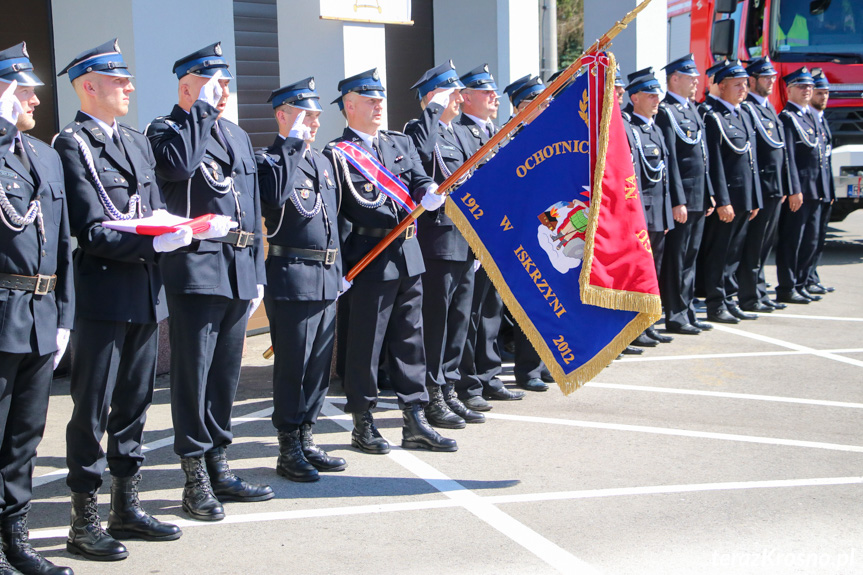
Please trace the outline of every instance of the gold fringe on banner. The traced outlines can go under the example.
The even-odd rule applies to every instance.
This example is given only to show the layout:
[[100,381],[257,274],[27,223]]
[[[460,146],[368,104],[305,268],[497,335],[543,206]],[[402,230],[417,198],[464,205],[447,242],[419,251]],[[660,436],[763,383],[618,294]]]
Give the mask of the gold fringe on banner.
[[[616,67],[616,59],[612,53],[608,52],[608,65],[606,69],[600,129],[598,139],[597,159],[594,174],[594,183],[591,196],[588,225],[585,237],[584,254],[580,276],[581,299],[583,303],[609,309],[630,311],[650,314],[651,320],[645,328],[650,326],[661,317],[661,301],[658,295],[620,290],[590,285],[590,278],[592,269],[595,239],[602,203],[603,193],[602,184],[605,168],[608,144],[609,130],[614,101],[614,83]],[[638,331],[628,343],[642,332]]]
[[613,340],[582,366],[568,374],[564,372],[556,357],[539,333],[510,289],[493,259],[466,217],[455,205],[454,201],[445,203],[445,211],[463,235],[480,262],[513,317],[548,368],[564,395],[568,395],[592,379],[613,361],[627,345],[661,316],[661,306],[658,296],[588,286],[589,297],[594,301],[585,300],[585,287],[593,255],[594,237],[598,224],[599,208],[602,196],[601,184],[604,171],[612,103],[615,65],[613,56],[609,52],[609,65],[607,69],[596,165],[589,222],[586,234],[585,251],[580,278],[582,302],[605,308],[648,313],[639,313]]

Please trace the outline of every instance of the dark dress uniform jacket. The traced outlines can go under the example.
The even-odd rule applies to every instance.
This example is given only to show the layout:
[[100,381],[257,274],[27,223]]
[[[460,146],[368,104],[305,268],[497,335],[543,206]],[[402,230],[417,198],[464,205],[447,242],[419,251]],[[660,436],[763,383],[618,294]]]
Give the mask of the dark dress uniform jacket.
[[154,156],[145,136],[127,126],[118,123],[118,130],[126,153],[118,148],[94,119],[80,111],[75,120],[61,131],[53,144],[61,159],[64,169],[71,229],[79,243],[74,255],[77,304],[76,316],[96,320],[142,323],[158,322],[168,316],[160,270],[156,263],[162,259],[153,247],[153,238],[107,229],[100,224],[111,219],[101,201],[82,156],[76,134],[89,149],[100,181],[112,203],[122,213],[128,212],[130,197],[137,192],[141,198],[141,217],[151,216],[154,210],[166,208],[156,180]]
[[786,192],[788,177],[784,130],[777,114],[771,106],[763,106],[750,94],[741,106],[750,113],[753,125],[757,133],[757,154],[761,189],[764,198],[778,198],[783,196]]
[[[469,134],[463,126],[453,121],[451,125],[452,133],[439,122],[445,107],[435,103],[427,105],[420,118],[409,121],[405,128],[405,133],[413,139],[426,173],[432,175],[436,183],[441,184],[447,177],[441,168],[436,157],[438,152],[449,173],[452,173],[470,157],[472,148]],[[466,261],[471,253],[467,242],[446,213],[443,206],[437,210],[424,212],[418,219],[418,239],[425,258],[454,261]]]
[[[327,145],[324,154],[334,166],[342,200],[340,217],[349,221],[353,226],[343,245],[343,261],[346,272],[378,244],[382,238],[358,234],[358,228],[393,229],[409,214],[387,197],[383,205],[376,208],[363,207],[354,196],[354,192],[367,201],[374,201],[380,192],[375,188],[369,189],[371,185],[361,174],[348,164],[345,174],[345,166],[333,157],[335,144],[341,141],[350,141],[365,149],[362,139],[351,128],[346,128],[342,136]],[[387,169],[404,183],[415,199],[421,198],[425,190],[433,181],[424,171],[418,153],[411,139],[402,133],[380,130],[378,134],[380,161]],[[402,237],[396,239],[374,260],[362,272],[361,277],[369,280],[386,281],[415,276],[425,271],[421,249],[416,239],[406,239]]]
[[[188,113],[176,105],[169,116],[156,118],[146,129],[157,161],[157,173],[170,213],[195,217],[207,214],[227,215],[240,224],[237,230],[255,233],[251,247],[243,248],[214,241],[194,242],[189,249],[167,254],[161,262],[167,291],[173,294],[202,294],[249,300],[257,297],[257,284],[266,284],[259,193],[255,158],[248,135],[237,125],[223,118],[219,122],[221,133],[232,152],[227,152],[212,134],[218,114],[218,109],[198,100]],[[221,193],[210,186],[202,173],[205,168],[218,183],[227,177],[233,178],[239,204],[239,214],[232,192]]]
[[[630,127],[629,137],[636,174],[638,178],[640,196],[644,210],[648,231],[653,232],[665,231],[674,227],[671,198],[669,190],[668,167],[669,160],[668,151],[661,131],[655,123],[649,125],[637,116],[633,115],[629,123]],[[644,167],[645,160],[654,169],[664,162],[665,167],[660,176]],[[648,179],[648,174],[651,178],[660,180],[655,182]],[[639,146],[644,155],[639,151]]]
[[[760,180],[756,175],[757,168],[755,128],[752,124],[749,114],[741,109],[736,117],[721,100],[708,98],[705,103],[710,106],[704,117],[711,164],[710,174],[717,207],[731,205],[736,212],[747,211],[762,207],[761,189]],[[748,143],[750,149],[746,152],[738,152],[746,147]]]
[[34,198],[40,200],[46,238],[43,244],[35,221],[20,231],[11,230],[8,225],[0,224],[0,273],[30,276],[41,275],[58,275],[55,290],[45,295],[36,295],[32,292],[0,288],[0,352],[19,354],[32,353],[42,356],[57,351],[56,341],[57,327],[71,329],[73,325],[74,301],[68,216],[62,166],[56,153],[43,142],[23,134],[23,144],[31,164],[32,173],[25,168],[10,149],[18,131],[12,124],[0,118],[0,185],[11,206],[23,217]]
[[[298,249],[322,250],[339,249],[339,241],[337,217],[338,201],[333,168],[329,160],[313,148],[308,149],[317,171],[304,154],[305,143],[301,139],[277,137],[273,145],[257,156],[262,210],[268,231],[273,234],[269,239],[269,244]],[[266,260],[268,293],[276,300],[305,301],[335,300],[341,287],[342,267],[340,254],[336,258],[335,263],[328,265],[320,261],[309,261],[291,257],[270,256]],[[313,211],[319,193],[323,206],[313,218],[305,218],[293,204],[297,201],[306,211]]]
[[[711,206],[708,196],[712,196],[713,192],[710,180],[707,176],[709,165],[703,122],[693,104],[684,105],[672,95],[666,94],[664,101],[660,103],[659,111],[655,119],[664,136],[669,158],[667,163],[672,206],[686,205],[688,211],[699,212],[705,211]],[[679,129],[688,140],[700,140],[693,144],[684,141],[678,134]]]
[[784,130],[787,147],[791,188],[787,194],[803,193],[803,200],[829,200],[832,188],[831,183],[832,178],[827,169],[828,164],[825,138],[820,136],[820,129],[811,109],[806,113],[790,101],[780,115]]

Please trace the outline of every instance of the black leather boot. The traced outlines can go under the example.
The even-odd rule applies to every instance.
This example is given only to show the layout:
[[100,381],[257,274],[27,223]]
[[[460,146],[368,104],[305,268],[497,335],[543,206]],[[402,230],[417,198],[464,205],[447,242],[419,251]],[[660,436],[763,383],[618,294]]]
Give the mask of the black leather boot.
[[115,561],[125,559],[128,555],[128,551],[124,545],[112,537],[102,528],[98,514],[97,499],[96,494],[72,492],[71,497],[72,504],[71,517],[71,524],[66,546],[68,552],[77,555],[81,555],[88,559],[99,561]]
[[485,423],[485,416],[481,413],[472,410],[465,405],[457,396],[453,384],[446,384],[442,389],[444,400],[447,405],[454,413],[460,417],[467,423]]
[[427,420],[423,406],[419,403],[407,405],[403,412],[403,422],[404,420],[402,447],[406,449],[422,449],[434,451],[454,452],[458,449],[456,440],[444,438],[430,426]]
[[313,465],[318,471],[327,472],[333,472],[345,470],[346,462],[344,458],[330,456],[321,448],[315,444],[312,432],[312,424],[308,423],[304,423],[300,428],[300,437],[303,453],[307,461]]
[[26,575],[74,575],[71,568],[57,566],[40,555],[31,545],[29,539],[29,530],[26,513],[18,517],[2,520],[2,537],[6,550],[6,561],[8,561],[8,569],[13,568],[17,570],[4,571],[4,560],[0,556],[0,574],[11,573],[22,573]]
[[202,457],[181,457],[181,467],[186,477],[183,493],[182,508],[193,519],[204,521],[218,521],[224,519],[225,515],[223,507],[213,493],[210,478],[204,465]]
[[279,475],[296,482],[310,482],[319,480],[318,470],[304,457],[300,436],[300,429],[287,432],[280,431],[278,435],[279,447],[279,453],[276,470]]
[[465,427],[466,423],[464,419],[452,411],[445,401],[441,387],[437,385],[428,385],[429,401],[425,408],[425,414],[429,423],[436,427],[452,429],[461,429]]
[[129,477],[118,477],[112,476],[111,497],[111,508],[109,514],[107,532],[116,539],[141,539],[149,541],[169,541],[179,539],[183,532],[175,525],[162,522],[153,517],[142,508],[139,498],[138,485],[143,477],[139,474]]
[[272,499],[275,495],[271,487],[265,484],[250,484],[234,474],[229,466],[226,454],[226,448],[222,446],[214,449],[205,454],[206,467],[211,481],[213,492],[220,501],[254,502]]
[[352,446],[367,453],[374,454],[387,454],[390,450],[390,446],[386,439],[381,436],[374,423],[373,415],[369,410],[364,412],[352,414],[354,426],[351,439]]
[[21,575],[21,572],[14,568],[8,561],[2,549],[2,546],[0,546],[0,575]]

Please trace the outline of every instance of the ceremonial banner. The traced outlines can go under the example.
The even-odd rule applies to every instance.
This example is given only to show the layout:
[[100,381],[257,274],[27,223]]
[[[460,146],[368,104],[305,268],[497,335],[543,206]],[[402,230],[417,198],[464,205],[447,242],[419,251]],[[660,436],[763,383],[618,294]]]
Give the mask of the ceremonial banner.
[[470,244],[509,309],[566,395],[572,392],[606,367],[635,337],[659,318],[661,311],[658,287],[646,226],[620,110],[613,92],[615,64],[612,54],[599,53],[583,57],[584,71],[535,119],[521,130],[450,197],[445,209]]

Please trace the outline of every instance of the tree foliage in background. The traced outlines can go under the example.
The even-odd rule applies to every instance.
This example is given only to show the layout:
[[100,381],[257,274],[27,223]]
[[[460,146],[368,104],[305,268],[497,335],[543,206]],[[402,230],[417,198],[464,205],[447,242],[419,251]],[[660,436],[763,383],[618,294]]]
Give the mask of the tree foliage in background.
[[584,0],[557,0],[557,30],[558,52],[558,68],[563,69],[577,59],[581,54],[584,48],[583,42],[584,36]]

